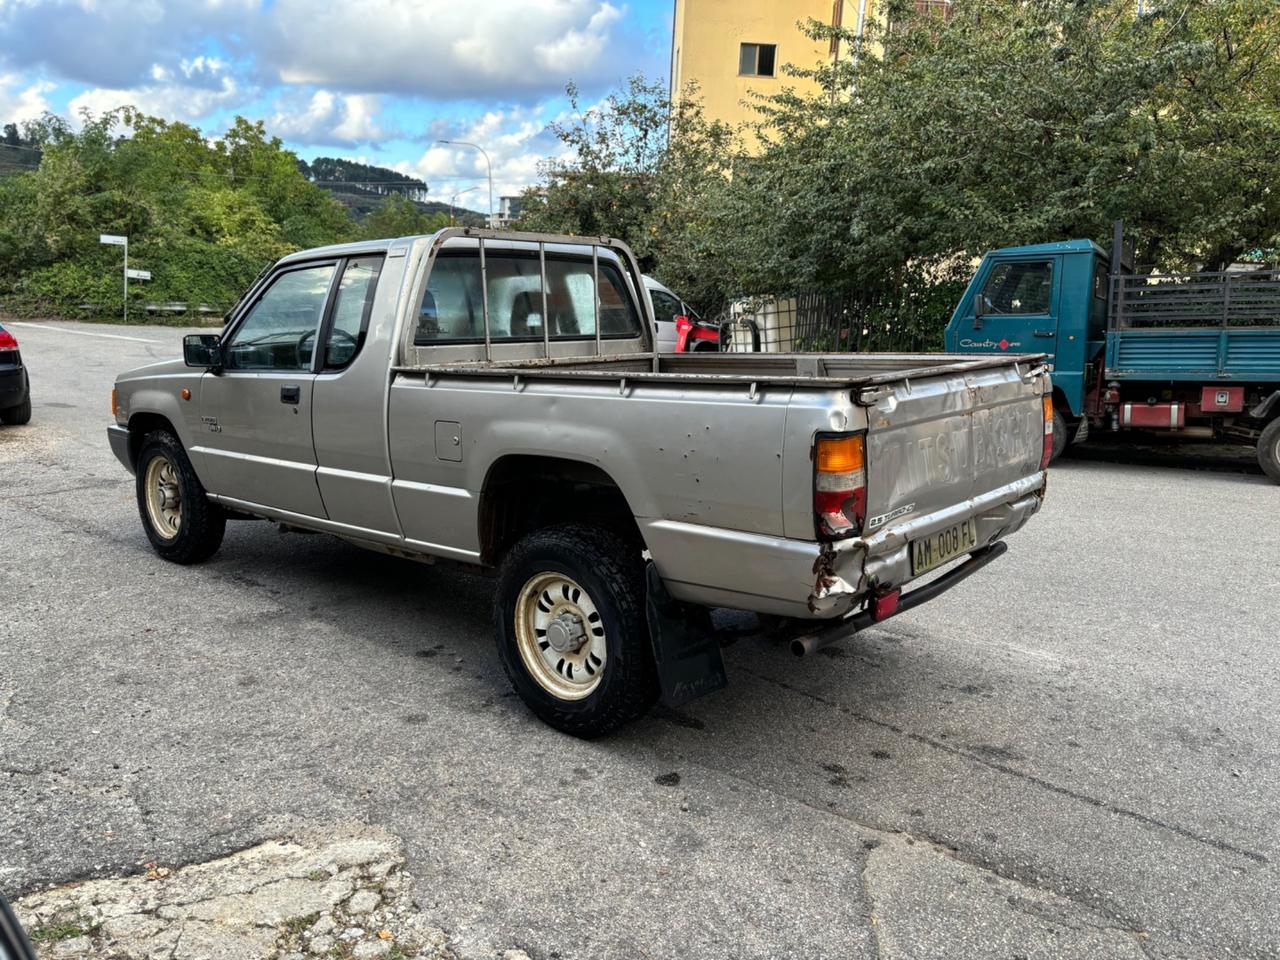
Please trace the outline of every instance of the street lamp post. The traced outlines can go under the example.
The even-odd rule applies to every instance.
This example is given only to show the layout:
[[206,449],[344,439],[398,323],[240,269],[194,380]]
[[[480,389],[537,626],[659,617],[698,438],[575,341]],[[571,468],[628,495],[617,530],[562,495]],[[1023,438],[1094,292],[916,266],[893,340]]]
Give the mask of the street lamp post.
[[456,203],[458,197],[477,189],[476,185],[461,191],[455,192],[452,196],[450,202],[450,221],[451,227],[455,222]]
[[488,173],[488,226],[491,230],[494,225],[493,198],[493,182],[491,161],[486,151],[477,144],[469,142],[448,140],[443,139],[436,142],[443,144],[463,146],[474,148],[479,151],[485,160]]

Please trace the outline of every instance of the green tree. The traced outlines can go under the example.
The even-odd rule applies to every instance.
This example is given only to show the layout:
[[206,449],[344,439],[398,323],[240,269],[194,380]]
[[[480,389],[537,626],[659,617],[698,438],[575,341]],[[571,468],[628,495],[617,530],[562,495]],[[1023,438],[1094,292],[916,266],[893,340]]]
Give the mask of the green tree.
[[449,225],[449,216],[441,212],[428,214],[421,211],[409,197],[401,194],[390,194],[366,218],[363,224],[363,233],[366,238],[377,239],[426,234],[432,233]]

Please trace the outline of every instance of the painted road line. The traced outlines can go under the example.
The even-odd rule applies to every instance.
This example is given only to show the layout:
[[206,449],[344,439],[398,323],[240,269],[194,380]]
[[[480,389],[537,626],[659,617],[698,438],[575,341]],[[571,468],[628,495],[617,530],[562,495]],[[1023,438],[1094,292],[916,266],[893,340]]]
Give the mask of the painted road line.
[[14,321],[4,321],[7,326],[56,331],[76,335],[148,343],[162,342],[155,339],[74,330],[42,323],[33,323]]

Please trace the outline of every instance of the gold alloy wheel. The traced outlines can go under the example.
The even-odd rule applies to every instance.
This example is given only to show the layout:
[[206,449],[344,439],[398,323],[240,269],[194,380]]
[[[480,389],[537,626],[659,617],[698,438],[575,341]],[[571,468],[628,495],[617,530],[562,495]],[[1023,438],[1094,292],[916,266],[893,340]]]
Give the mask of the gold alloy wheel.
[[182,518],[181,491],[177,471],[171,461],[165,455],[157,455],[148,462],[144,479],[148,517],[152,527],[159,536],[167,540],[175,539],[180,531]]
[[607,657],[605,630],[599,613],[591,597],[572,578],[557,572],[544,572],[531,577],[521,589],[516,600],[515,625],[517,646],[528,674],[547,692],[561,700],[579,700],[588,696],[599,686]]

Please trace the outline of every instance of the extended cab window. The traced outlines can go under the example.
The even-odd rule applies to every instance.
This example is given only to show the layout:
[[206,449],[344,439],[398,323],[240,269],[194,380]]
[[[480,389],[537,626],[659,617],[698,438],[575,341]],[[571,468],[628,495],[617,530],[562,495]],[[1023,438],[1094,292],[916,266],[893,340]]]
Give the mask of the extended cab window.
[[350,259],[346,264],[336,295],[331,323],[326,339],[324,369],[339,369],[349,364],[361,347],[367,331],[378,279],[384,258],[380,255]]
[[[550,339],[595,338],[595,296],[592,261],[586,258],[546,254],[547,283],[545,308],[538,255],[519,252],[486,252],[486,265],[490,339],[494,342],[542,340],[546,323]],[[484,342],[484,303],[478,253],[442,253],[434,263],[420,309],[414,344]],[[599,261],[600,290],[601,337],[632,337],[640,333],[639,317],[616,264]]]
[[335,268],[331,262],[321,265],[292,269],[278,275],[250,309],[243,322],[237,327],[224,351],[224,364],[227,369],[254,370],[310,370],[317,333]]
[[997,263],[993,268],[982,293],[989,312],[999,314],[1044,314],[1049,312],[1051,304],[1053,261],[1014,262]]

